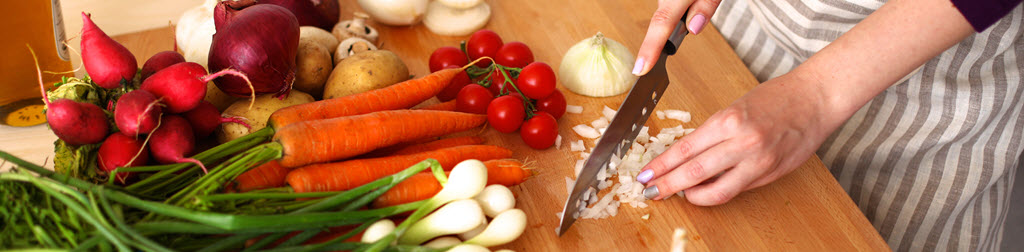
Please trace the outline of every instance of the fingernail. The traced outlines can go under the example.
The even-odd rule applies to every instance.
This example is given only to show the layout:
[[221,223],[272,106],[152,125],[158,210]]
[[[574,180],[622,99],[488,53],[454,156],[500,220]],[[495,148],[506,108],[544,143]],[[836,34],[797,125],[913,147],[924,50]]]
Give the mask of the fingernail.
[[639,174],[638,175],[636,178],[638,182],[642,183],[646,183],[645,184],[652,179],[653,175],[653,171],[651,170],[645,170]]
[[638,57],[635,63],[634,67],[632,71],[632,74],[636,75],[640,75],[642,70],[643,70],[644,64],[644,58],[642,57]]
[[644,189],[643,192],[644,197],[648,199],[653,199],[656,197],[660,194],[658,189],[657,186],[651,186]]
[[700,32],[706,23],[707,19],[706,18],[703,14],[698,14],[692,18],[688,27],[691,32],[695,34],[701,33]]

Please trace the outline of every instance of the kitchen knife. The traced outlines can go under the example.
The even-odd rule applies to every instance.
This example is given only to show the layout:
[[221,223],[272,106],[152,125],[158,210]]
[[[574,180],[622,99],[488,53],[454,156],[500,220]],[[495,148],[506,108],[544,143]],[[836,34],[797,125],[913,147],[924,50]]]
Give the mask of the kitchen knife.
[[611,155],[615,155],[621,158],[629,149],[668,86],[669,80],[665,66],[666,58],[676,53],[684,37],[688,32],[685,26],[686,12],[674,29],[665,45],[657,62],[649,72],[638,79],[620,106],[618,111],[601,137],[578,175],[573,188],[564,206],[558,231],[559,236],[565,233],[577,219],[581,211],[586,207],[587,203],[581,199],[583,194],[588,193],[590,188],[598,192],[598,182],[597,175],[601,169],[607,169]]

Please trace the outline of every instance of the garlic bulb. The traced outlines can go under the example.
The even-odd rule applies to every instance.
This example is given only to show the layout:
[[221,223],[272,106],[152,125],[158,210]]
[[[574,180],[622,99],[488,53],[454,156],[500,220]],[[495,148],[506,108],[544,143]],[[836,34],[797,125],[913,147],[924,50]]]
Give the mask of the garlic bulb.
[[631,73],[634,56],[624,45],[604,36],[599,32],[594,36],[583,40],[571,47],[563,57],[559,70],[558,78],[566,88],[575,93],[593,97],[605,97],[617,95],[624,93],[630,89],[638,77]]
[[176,42],[187,62],[195,62],[207,68],[208,57],[213,35],[215,30],[213,11],[219,0],[206,0],[201,4],[183,13],[179,19],[175,29]]

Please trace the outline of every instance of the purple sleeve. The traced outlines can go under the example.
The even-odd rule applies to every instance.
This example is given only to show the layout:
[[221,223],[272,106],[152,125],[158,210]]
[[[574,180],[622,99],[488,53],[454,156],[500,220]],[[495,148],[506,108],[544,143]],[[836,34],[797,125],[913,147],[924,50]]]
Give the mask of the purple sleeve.
[[953,4],[967,20],[977,32],[981,32],[1009,13],[1015,7],[1020,4],[1023,0],[951,0]]

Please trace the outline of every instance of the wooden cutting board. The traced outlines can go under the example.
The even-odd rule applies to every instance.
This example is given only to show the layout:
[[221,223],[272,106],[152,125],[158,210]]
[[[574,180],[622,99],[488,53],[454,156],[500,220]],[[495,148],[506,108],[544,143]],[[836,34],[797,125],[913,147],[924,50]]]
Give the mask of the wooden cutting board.
[[[528,213],[528,229],[517,241],[501,247],[519,251],[668,251],[673,228],[685,228],[688,232],[688,250],[701,251],[832,251],[843,250],[876,251],[888,250],[887,245],[842,189],[817,157],[813,157],[792,173],[772,184],[740,195],[725,205],[713,207],[697,207],[678,197],[651,203],[649,207],[641,209],[622,206],[617,216],[599,220],[580,220],[562,237],[556,235],[560,211],[567,195],[564,177],[570,176],[579,154],[569,151],[568,144],[581,138],[570,129],[573,125],[586,124],[598,118],[603,107],[617,108],[625,95],[606,98],[590,98],[574,94],[560,87],[570,104],[584,106],[583,114],[567,114],[559,120],[562,149],[533,150],[526,146],[517,134],[503,134],[490,129],[481,133],[492,144],[514,149],[516,158],[532,161],[538,174],[513,189],[518,199],[517,207]],[[603,0],[599,1],[546,1],[540,0],[492,1],[493,16],[486,28],[494,30],[506,41],[522,41],[531,47],[537,61],[546,62],[557,70],[563,53],[575,43],[599,31],[636,51],[642,41],[651,15],[656,8],[656,1]],[[671,84],[657,109],[677,109],[691,112],[694,120],[682,126],[695,129],[713,113],[729,104],[758,83],[714,27],[709,25],[701,34],[687,36],[678,54],[667,61]],[[455,46],[469,37],[447,37],[433,34],[422,25],[391,27],[370,23],[380,31],[383,48],[396,52],[408,66],[412,75],[421,76],[428,74],[427,59],[432,51],[441,46]],[[0,128],[4,149],[38,162],[51,155],[54,136],[44,127],[16,129]],[[165,28],[114,37],[133,52],[143,63],[150,55],[173,47],[173,29]],[[354,0],[342,0],[342,18],[346,19],[359,9]],[[647,124],[652,130],[679,125],[677,121],[652,119]],[[593,147],[593,141],[586,138],[587,147]],[[648,214],[650,218],[645,220],[640,217]]]

